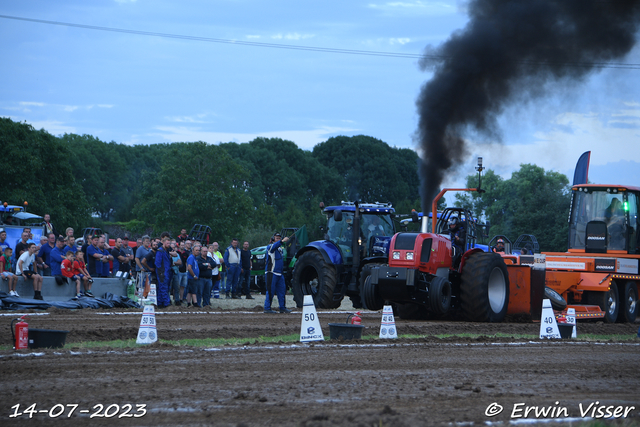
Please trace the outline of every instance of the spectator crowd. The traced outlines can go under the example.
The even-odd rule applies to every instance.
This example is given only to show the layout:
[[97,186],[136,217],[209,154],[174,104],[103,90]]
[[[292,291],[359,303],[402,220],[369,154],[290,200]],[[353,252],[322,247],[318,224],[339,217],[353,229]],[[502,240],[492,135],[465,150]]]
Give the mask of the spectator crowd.
[[177,306],[202,307],[210,305],[212,298],[241,299],[253,299],[250,290],[251,254],[247,240],[240,248],[238,239],[233,239],[228,247],[221,252],[218,243],[205,244],[190,237],[184,228],[174,240],[167,231],[155,238],[145,235],[133,242],[129,233],[113,240],[110,245],[106,235],[90,233],[76,240],[73,228],[66,228],[64,236],[60,236],[47,213],[42,224],[44,234],[36,243],[31,228],[25,227],[22,231],[21,238],[13,245],[6,241],[7,232],[0,228],[0,276],[8,283],[9,295],[20,297],[16,289],[19,276],[33,283],[34,299],[43,299],[42,290],[43,277],[54,277],[56,284],[61,286],[69,283],[75,286],[76,297],[94,297],[91,289],[95,278],[105,278],[114,277],[135,280],[138,294],[146,296],[152,283],[157,286],[157,307],[163,308],[173,304]]

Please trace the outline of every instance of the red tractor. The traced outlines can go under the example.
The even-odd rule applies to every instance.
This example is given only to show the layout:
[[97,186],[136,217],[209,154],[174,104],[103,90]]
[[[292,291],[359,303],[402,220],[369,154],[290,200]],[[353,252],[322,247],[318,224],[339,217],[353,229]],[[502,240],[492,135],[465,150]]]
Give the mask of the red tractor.
[[[498,253],[488,253],[476,246],[476,222],[470,211],[458,208],[447,208],[438,217],[436,209],[438,200],[448,191],[483,191],[478,188],[466,189],[443,189],[433,201],[432,228],[436,232],[427,232],[427,215],[423,216],[421,233],[396,233],[390,243],[388,264],[372,264],[362,269],[361,282],[364,303],[368,309],[380,310],[386,301],[393,303],[399,317],[406,318],[429,314],[437,316],[442,316],[454,313],[463,315],[467,320],[485,322],[500,322],[505,318],[509,304],[510,287],[508,270],[503,259]],[[450,231],[462,228],[466,234],[466,238],[454,244],[450,238],[457,233]],[[479,179],[483,170],[481,158],[479,158]]]

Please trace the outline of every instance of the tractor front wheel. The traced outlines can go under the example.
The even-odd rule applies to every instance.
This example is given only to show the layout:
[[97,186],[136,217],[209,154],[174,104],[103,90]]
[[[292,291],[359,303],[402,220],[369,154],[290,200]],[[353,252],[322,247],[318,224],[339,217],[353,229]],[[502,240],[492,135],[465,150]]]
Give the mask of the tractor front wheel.
[[588,303],[598,305],[604,313],[604,319],[605,323],[615,323],[618,317],[620,305],[619,302],[619,296],[618,287],[614,280],[612,281],[608,292],[589,291],[587,298]]
[[336,308],[340,306],[341,301],[333,301],[333,294],[337,281],[337,274],[334,266],[325,262],[324,258],[320,252],[313,250],[304,253],[297,261],[293,273],[292,284],[294,299],[298,308],[302,308],[305,295],[312,295],[316,308]]
[[429,306],[432,312],[437,315],[442,315],[447,314],[451,306],[452,291],[450,282],[444,278],[435,276],[429,285]]
[[362,304],[366,309],[378,311],[384,308],[384,302],[377,291],[377,287],[371,283],[371,271],[372,267],[379,267],[379,264],[368,264],[363,267],[360,276],[360,291]]
[[509,300],[509,278],[506,266],[501,256],[496,253],[473,253],[464,264],[461,277],[460,292],[461,308],[463,315],[471,321],[482,322],[501,322],[506,316]]

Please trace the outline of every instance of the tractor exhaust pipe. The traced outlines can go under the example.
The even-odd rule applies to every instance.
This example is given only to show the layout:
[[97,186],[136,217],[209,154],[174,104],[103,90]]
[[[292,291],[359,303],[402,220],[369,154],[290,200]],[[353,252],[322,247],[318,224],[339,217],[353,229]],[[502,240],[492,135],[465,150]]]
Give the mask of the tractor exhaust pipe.
[[427,233],[428,231],[428,219],[429,221],[428,215],[424,215],[424,212],[423,215],[421,224],[421,228],[420,232],[423,233]]

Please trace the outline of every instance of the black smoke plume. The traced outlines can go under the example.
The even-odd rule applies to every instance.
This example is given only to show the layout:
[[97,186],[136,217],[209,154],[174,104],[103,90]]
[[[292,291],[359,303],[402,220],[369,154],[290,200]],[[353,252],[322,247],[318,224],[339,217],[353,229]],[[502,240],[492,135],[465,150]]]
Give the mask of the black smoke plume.
[[421,192],[423,211],[429,211],[432,200],[439,191],[446,174],[453,173],[466,157],[465,134],[471,130],[499,140],[497,119],[507,105],[515,101],[526,101],[546,94],[559,83],[579,81],[595,70],[606,67],[607,62],[624,57],[635,45],[640,21],[640,0],[473,0],[468,3],[470,21],[464,29],[455,33],[444,43],[436,48],[428,47],[421,63],[422,69],[432,69],[435,76],[423,86],[417,101],[419,113],[419,126],[416,135],[423,159],[419,167],[422,184]]

